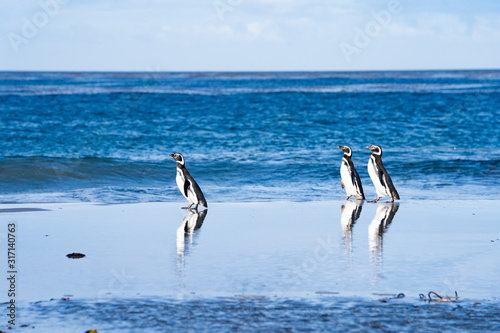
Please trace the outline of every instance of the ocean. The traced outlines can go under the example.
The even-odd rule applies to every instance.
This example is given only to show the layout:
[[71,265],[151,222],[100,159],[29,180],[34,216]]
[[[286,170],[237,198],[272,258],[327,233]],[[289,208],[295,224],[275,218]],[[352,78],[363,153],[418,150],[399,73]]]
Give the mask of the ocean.
[[187,167],[202,189],[208,202],[284,201],[319,201],[340,199],[346,196],[340,185],[340,166],[342,153],[336,145],[350,145],[353,150],[353,162],[359,173],[368,199],[376,196],[367,171],[367,163],[371,152],[364,146],[378,144],[383,148],[383,161],[402,199],[498,199],[500,192],[500,71],[370,72],[171,73],[157,72],[130,73],[50,72],[0,72],[0,202],[92,202],[117,203],[183,201],[175,182],[175,162],[167,155],[178,151],[184,155]]

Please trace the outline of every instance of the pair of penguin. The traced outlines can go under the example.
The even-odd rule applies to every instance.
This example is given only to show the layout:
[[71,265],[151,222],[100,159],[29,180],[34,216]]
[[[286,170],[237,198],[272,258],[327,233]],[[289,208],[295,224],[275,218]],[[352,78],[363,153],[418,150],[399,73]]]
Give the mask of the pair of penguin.
[[[382,150],[380,146],[374,145],[366,147],[372,151],[368,166],[368,170],[370,177],[376,188],[377,198],[372,202],[376,202],[382,197],[390,197],[392,202],[396,199],[400,199],[397,191],[394,186],[390,177],[382,163]],[[176,182],[180,191],[189,202],[189,206],[182,208],[191,210],[192,205],[195,205],[194,209],[197,210],[199,204],[207,208],[209,208],[204,195],[199,186],[185,167],[185,161],[183,155],[179,153],[169,154],[177,163],[177,169]],[[344,153],[342,160],[341,171],[341,185],[346,191],[347,195],[346,200],[352,196],[364,200],[365,198],[360,178],[355,168],[351,159],[352,155],[352,149],[348,146],[338,146]]]
[[[399,195],[388,173],[384,167],[382,161],[382,150],[380,146],[375,145],[365,147],[372,151],[368,164],[368,172],[376,190],[377,198],[371,202],[377,202],[382,197],[389,197],[393,203],[395,199],[400,200]],[[352,162],[352,149],[348,146],[336,146],[344,152],[340,171],[341,175],[341,184],[342,188],[345,188],[347,196],[346,201],[352,196],[364,200],[365,198],[360,178]]]

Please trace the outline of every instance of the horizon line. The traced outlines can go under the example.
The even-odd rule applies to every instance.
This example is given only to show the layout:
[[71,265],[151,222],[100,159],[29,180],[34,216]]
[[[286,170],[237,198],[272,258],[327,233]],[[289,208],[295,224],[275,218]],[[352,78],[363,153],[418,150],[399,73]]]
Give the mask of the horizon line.
[[349,70],[350,69],[342,70],[37,70],[21,70],[17,69],[9,70],[0,69],[0,73],[16,72],[19,73],[343,73],[366,72],[467,72],[490,71],[500,71],[500,68],[456,68],[454,69],[371,69]]

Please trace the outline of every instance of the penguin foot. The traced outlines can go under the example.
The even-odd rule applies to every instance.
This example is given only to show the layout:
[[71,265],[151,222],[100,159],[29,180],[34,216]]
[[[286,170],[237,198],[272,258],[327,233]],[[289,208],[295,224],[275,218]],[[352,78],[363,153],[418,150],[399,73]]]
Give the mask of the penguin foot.
[[192,207],[193,204],[191,204],[187,207],[181,207],[181,209],[186,209],[190,211],[192,213],[198,213],[198,204],[195,205],[195,207]]
[[374,203],[378,202],[378,200],[382,197],[378,197],[374,200],[370,201],[367,202],[374,202]]

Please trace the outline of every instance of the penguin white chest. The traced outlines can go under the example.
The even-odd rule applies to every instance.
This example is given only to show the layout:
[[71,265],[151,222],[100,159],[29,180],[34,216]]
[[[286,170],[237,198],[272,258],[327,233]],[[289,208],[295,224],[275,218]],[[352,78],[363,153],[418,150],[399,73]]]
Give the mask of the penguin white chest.
[[184,188],[186,180],[183,174],[182,169],[181,171],[178,167],[177,169],[176,182],[179,189],[182,194],[188,199],[184,191]]
[[[197,204],[198,203],[198,199],[188,179],[186,179],[182,170],[178,168],[177,170],[176,181],[178,187],[180,191],[183,195],[189,202],[189,203],[193,203]],[[186,182],[188,183],[187,186],[187,190],[185,191]]]
[[386,184],[388,184],[387,183],[382,172],[379,172],[379,168],[377,165],[375,158],[372,156],[369,161],[368,166],[368,172],[371,179],[375,187],[376,191],[378,197],[386,196],[390,196],[390,193],[388,188]]

